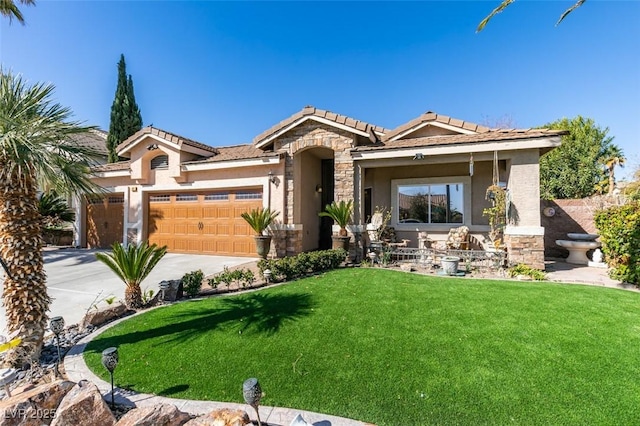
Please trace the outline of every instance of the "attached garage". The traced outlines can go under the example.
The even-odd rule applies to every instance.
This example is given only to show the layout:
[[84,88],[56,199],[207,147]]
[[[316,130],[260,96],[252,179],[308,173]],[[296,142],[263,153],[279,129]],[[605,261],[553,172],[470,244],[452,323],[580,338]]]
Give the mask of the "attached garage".
[[183,253],[208,254],[242,256],[256,256],[254,233],[241,216],[242,213],[263,206],[261,189],[246,189],[244,190],[224,190],[193,192],[177,192],[152,194],[148,196],[147,236],[150,244],[167,245],[170,252]]
[[123,228],[124,198],[123,194],[110,194],[107,196],[88,199],[86,210],[86,237],[87,247],[92,248],[107,248],[116,242],[121,242],[123,238]]

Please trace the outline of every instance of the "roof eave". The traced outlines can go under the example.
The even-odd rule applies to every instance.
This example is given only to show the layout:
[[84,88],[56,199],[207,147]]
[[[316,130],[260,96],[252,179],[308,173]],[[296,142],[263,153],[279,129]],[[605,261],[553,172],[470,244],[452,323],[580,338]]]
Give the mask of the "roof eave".
[[503,141],[470,142],[454,143],[438,145],[429,145],[405,147],[400,147],[386,146],[373,149],[352,148],[351,153],[355,160],[378,159],[382,159],[406,157],[415,157],[416,153],[425,156],[434,156],[467,153],[475,153],[499,151],[532,149],[545,150],[550,150],[561,145],[561,135],[536,138],[526,138],[502,140]]

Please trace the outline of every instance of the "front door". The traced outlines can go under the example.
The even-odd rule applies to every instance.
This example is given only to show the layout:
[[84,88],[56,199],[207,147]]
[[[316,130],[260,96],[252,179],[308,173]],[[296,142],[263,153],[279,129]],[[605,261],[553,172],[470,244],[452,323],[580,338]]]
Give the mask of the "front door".
[[[321,204],[321,211],[324,211],[325,206],[332,203],[334,200],[334,159],[323,159],[321,162],[321,179],[322,183]],[[332,248],[332,231],[333,219],[326,217],[321,217],[320,228],[319,249],[324,250]]]

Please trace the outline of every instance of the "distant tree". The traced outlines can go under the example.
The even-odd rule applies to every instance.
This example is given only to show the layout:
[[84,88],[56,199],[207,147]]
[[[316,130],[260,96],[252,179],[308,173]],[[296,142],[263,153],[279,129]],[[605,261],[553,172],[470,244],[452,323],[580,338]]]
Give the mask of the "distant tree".
[[115,95],[111,110],[110,124],[109,133],[107,138],[108,158],[108,162],[117,162],[119,158],[116,151],[117,146],[126,139],[142,128],[142,117],[138,106],[135,100],[132,77],[126,74],[126,65],[124,55],[122,55],[118,64],[118,81]]
[[562,145],[541,157],[540,162],[540,178],[541,198],[549,199],[584,198],[597,192],[596,187],[606,176],[606,172],[602,165],[606,164],[608,153],[617,152],[622,155],[621,149],[612,143],[613,137],[607,135],[609,128],[603,129],[596,125],[593,119],[578,116],[572,119],[564,118],[541,127],[553,129],[569,130],[569,134],[562,137]]
[[[489,21],[496,15],[501,12],[514,2],[516,0],[503,0],[488,16],[481,21],[477,28],[476,32],[482,31]],[[583,5],[586,0],[577,0],[574,5],[565,10],[561,15],[559,19],[556,23],[556,25],[560,24],[569,14],[579,7]]]
[[634,173],[632,180],[625,185],[623,192],[625,196],[632,200],[640,200],[640,166],[638,166]]
[[624,166],[626,159],[623,154],[620,148],[615,145],[611,145],[605,155],[602,159],[604,163],[604,167],[607,174],[606,178],[608,183],[608,193],[610,196],[613,192],[615,187],[615,166],[625,167]]
[[[23,25],[25,24],[24,18],[21,12],[16,4],[16,1],[12,0],[0,0],[0,15],[10,18],[9,19],[10,24],[14,18]],[[18,0],[18,2],[24,5],[35,5],[35,0]]]

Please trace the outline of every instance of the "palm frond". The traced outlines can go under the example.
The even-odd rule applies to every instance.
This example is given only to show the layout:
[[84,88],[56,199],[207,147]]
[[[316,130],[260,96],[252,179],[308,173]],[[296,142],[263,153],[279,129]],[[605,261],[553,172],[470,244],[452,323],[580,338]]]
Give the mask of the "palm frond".
[[492,18],[496,15],[500,13],[516,0],[503,0],[500,5],[493,10],[490,14],[481,21],[476,30],[476,32],[481,32]]
[[73,136],[90,131],[95,126],[85,126],[79,122],[70,120],[72,111],[53,101],[54,85],[39,83],[28,87],[22,77],[0,68],[0,156],[6,176],[17,171],[24,178],[22,185],[35,176],[42,188],[54,188],[60,193],[74,193],[95,192],[100,189],[91,179],[89,168],[96,154],[92,149],[81,145]]
[[131,244],[126,248],[120,243],[112,244],[112,253],[96,253],[96,258],[107,266],[124,282],[127,287],[135,286],[139,286],[149,274],[166,253],[168,246],[158,247],[156,244],[150,245],[145,241],[139,245]]
[[566,10],[565,10],[558,20],[555,25],[559,25],[565,18],[567,16],[576,9],[583,5],[584,4],[586,0],[578,0],[575,4]]

